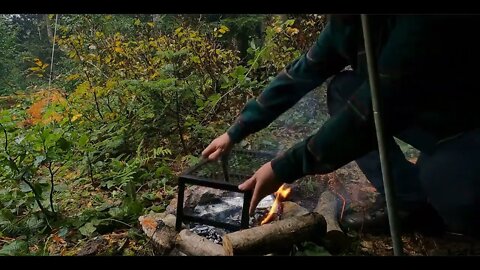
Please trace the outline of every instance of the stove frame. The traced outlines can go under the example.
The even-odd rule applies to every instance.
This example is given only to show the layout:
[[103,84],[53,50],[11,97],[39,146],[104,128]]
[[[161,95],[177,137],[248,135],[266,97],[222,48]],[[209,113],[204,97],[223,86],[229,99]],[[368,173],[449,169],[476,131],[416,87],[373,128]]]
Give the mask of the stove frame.
[[[272,152],[245,150],[233,150],[227,155],[222,156],[221,161],[221,169],[223,173],[223,179],[218,180],[203,176],[195,175],[195,172],[210,164],[216,161],[210,161],[206,159],[201,160],[198,164],[191,167],[181,174],[178,178],[178,195],[177,202],[176,225],[176,230],[180,232],[183,221],[194,222],[234,231],[249,228],[249,214],[250,202],[253,194],[251,190],[247,191],[238,190],[238,184],[230,181],[232,178],[245,180],[251,177],[252,174],[234,172],[230,174],[228,164],[232,156],[249,156],[253,158],[265,158],[272,159],[277,155]],[[184,198],[186,185],[194,185],[229,191],[235,192],[243,194],[243,202],[241,220],[240,224],[234,224],[212,220],[184,213]],[[261,166],[262,164],[255,164]]]

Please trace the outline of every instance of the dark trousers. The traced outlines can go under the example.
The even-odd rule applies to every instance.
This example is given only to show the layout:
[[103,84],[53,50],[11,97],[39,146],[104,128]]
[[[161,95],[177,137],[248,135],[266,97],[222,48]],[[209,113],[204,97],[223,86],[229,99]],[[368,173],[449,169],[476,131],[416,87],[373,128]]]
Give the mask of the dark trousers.
[[[407,209],[429,202],[443,219],[446,225],[450,230],[461,233],[476,234],[474,230],[480,228],[480,128],[462,134],[438,145],[433,153],[429,155],[422,152],[416,164],[409,162],[393,138],[389,138],[387,142],[388,158],[390,159],[396,198],[399,203],[399,208]],[[334,115],[342,108],[353,93],[364,80],[348,70],[335,76],[329,84],[327,90],[327,103],[330,115]],[[378,150],[374,150],[355,161],[367,178],[380,194],[384,195],[384,190]]]

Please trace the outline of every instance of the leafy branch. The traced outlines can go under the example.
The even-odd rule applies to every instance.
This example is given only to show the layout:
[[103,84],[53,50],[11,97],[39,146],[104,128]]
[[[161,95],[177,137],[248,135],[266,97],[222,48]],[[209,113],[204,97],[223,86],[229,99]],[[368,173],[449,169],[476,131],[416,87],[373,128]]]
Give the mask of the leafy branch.
[[[36,190],[32,183],[26,179],[26,175],[29,170],[31,167],[31,165],[26,167],[23,171],[22,174],[21,171],[15,162],[15,159],[12,158],[9,153],[8,147],[9,143],[8,138],[8,134],[6,129],[3,124],[0,123],[0,127],[2,128],[5,135],[5,143],[4,147],[10,163],[10,168],[14,170],[17,174],[21,174],[19,177],[19,179],[29,186],[34,195],[35,200],[40,209],[45,215],[46,217],[50,217],[51,215],[48,210],[47,211],[41,202],[41,197]],[[47,222],[48,224],[48,219]]]

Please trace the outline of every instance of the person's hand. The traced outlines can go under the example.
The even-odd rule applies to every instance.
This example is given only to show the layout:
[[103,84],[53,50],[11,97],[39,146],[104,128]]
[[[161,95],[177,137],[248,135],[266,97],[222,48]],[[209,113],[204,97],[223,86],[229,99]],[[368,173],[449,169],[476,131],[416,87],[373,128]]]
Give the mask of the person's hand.
[[232,141],[227,133],[225,133],[213,140],[210,144],[210,145],[205,148],[202,153],[202,156],[210,160],[217,160],[222,154],[227,153],[231,150],[233,146],[233,142]]
[[278,190],[283,183],[277,180],[275,176],[270,162],[264,164],[261,168],[257,170],[253,176],[241,184],[239,185],[239,189],[243,191],[249,190],[253,190],[253,194],[251,202],[249,212],[252,216],[259,202],[265,197],[273,193]]

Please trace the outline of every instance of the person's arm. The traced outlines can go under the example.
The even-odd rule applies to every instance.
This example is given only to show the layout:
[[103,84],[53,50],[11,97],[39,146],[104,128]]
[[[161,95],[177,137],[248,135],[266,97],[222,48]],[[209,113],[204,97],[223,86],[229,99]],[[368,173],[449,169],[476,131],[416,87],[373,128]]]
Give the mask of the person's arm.
[[[326,121],[317,133],[294,146],[272,161],[272,168],[277,180],[288,183],[307,175],[329,173],[348,163],[377,148],[376,132],[374,123],[369,82],[367,77],[365,82],[360,86],[341,111],[333,117]],[[382,98],[384,102],[384,124],[385,132],[389,135],[394,135],[405,128],[418,108],[412,107],[408,101],[418,95],[414,89],[418,89],[418,79],[425,71],[421,65],[425,59],[423,52],[419,47],[426,46],[429,41],[424,39],[428,32],[434,30],[424,26],[423,19],[405,17],[399,20],[389,36],[378,59],[379,85]],[[422,31],[417,30],[423,26]]]
[[345,55],[339,45],[345,44],[344,39],[349,38],[350,32],[346,29],[341,29],[338,25],[334,26],[330,23],[328,23],[316,42],[309,50],[308,52],[282,70],[277,76],[257,98],[249,101],[245,106],[233,125],[228,129],[227,134],[234,143],[238,143],[249,135],[258,131],[266,127],[279,116],[294,105],[305,95],[316,87],[320,85],[328,78],[345,67],[348,63]]
[[317,133],[307,138],[301,142],[293,146],[280,156],[272,160],[272,168],[277,179],[283,182],[290,183],[306,175],[323,174],[331,172],[335,170],[374,148],[376,142],[374,124],[371,110],[370,93],[368,84],[364,83],[356,93],[354,98],[351,99],[347,106],[343,107],[339,113],[327,120]]

